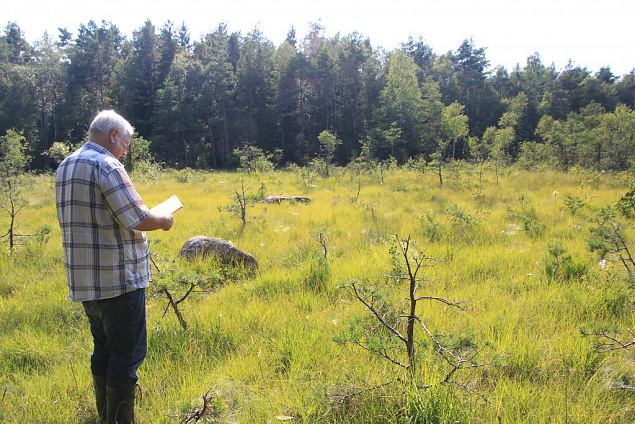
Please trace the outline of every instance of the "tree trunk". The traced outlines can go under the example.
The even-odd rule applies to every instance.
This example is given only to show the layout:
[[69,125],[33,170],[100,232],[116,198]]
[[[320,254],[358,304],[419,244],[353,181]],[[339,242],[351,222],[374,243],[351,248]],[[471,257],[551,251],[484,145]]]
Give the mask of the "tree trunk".
[[229,134],[227,118],[226,107],[226,99],[223,99],[222,106],[223,112],[224,134],[223,147],[224,145],[223,160],[223,168],[227,168],[228,164],[229,154],[228,149],[229,151]]
[[13,251],[14,245],[14,229],[15,215],[16,215],[15,211],[15,207],[13,201],[13,199],[11,199],[11,217],[9,229],[9,245],[10,251]]

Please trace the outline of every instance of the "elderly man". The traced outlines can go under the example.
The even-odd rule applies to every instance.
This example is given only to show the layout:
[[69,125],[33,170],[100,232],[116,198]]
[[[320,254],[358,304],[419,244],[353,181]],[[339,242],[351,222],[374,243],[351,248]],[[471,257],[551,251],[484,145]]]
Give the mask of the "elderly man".
[[97,409],[101,423],[129,423],[134,421],[135,386],[138,379],[136,372],[146,356],[146,330],[145,289],[150,281],[149,250],[144,231],[169,230],[173,222],[173,215],[163,215],[150,212],[135,189],[127,173],[119,160],[127,154],[133,132],[131,125],[122,117],[111,110],[99,112],[90,125],[87,143],[66,158],[56,171],[56,202],[59,222],[61,227],[66,272],[70,300],[81,301],[89,321],[94,344],[91,362]]

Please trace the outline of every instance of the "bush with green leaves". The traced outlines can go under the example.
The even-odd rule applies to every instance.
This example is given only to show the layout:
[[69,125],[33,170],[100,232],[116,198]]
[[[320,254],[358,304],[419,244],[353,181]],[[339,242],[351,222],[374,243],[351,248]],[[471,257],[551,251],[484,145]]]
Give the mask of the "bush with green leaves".
[[329,177],[330,175],[330,168],[333,161],[334,156],[336,149],[338,145],[342,144],[342,141],[337,138],[334,134],[327,130],[323,130],[318,136],[319,148],[320,159],[322,160],[324,176]]
[[197,258],[192,261],[178,260],[162,264],[160,269],[153,260],[158,272],[153,274],[153,281],[149,297],[165,297],[167,301],[161,317],[165,317],[170,309],[174,312],[183,330],[188,330],[188,325],[180,306],[192,293],[212,293],[230,281],[239,280],[247,275],[245,270],[233,267],[213,258]]
[[282,157],[282,152],[279,148],[273,153],[269,153],[256,146],[250,145],[246,145],[242,147],[234,149],[233,153],[239,162],[239,169],[249,174],[254,173],[259,174],[273,171],[275,167],[273,160],[278,157]]
[[629,240],[623,224],[616,220],[616,211],[614,207],[609,205],[600,209],[597,215],[595,227],[591,228],[591,233],[588,242],[589,250],[597,253],[600,259],[604,259],[620,263],[624,267],[630,279],[635,276],[635,258],[632,251],[631,241]]
[[64,142],[59,141],[55,141],[49,148],[41,154],[50,158],[55,165],[59,165],[72,151],[73,147]]
[[442,224],[435,218],[431,212],[427,211],[420,217],[421,229],[424,236],[431,242],[439,242],[444,238],[446,234],[446,230]]
[[184,184],[186,184],[192,181],[193,175],[193,171],[190,167],[182,169],[176,171],[175,174],[175,178],[177,182]]
[[28,203],[23,194],[31,186],[30,181],[27,177],[25,171],[27,165],[30,158],[27,154],[27,141],[23,134],[10,129],[6,133],[3,137],[0,137],[0,208],[4,210],[9,216],[10,220],[8,229],[0,238],[8,237],[9,249],[13,250],[18,235],[15,230],[16,226],[16,219],[19,214]]
[[560,243],[556,242],[557,243],[549,245],[548,252],[545,258],[545,273],[549,280],[562,283],[578,280],[587,274],[588,268],[587,264],[577,259],[574,259]]
[[455,204],[446,210],[446,215],[450,222],[451,234],[454,239],[470,243],[478,236],[478,230],[480,222],[480,218],[465,211],[456,204]]
[[[134,169],[131,173],[134,180],[139,181],[155,181],[159,179],[161,175],[162,169],[161,165],[155,162],[151,161],[147,161],[143,160],[145,161],[140,161],[135,164]],[[186,175],[181,175],[177,174],[177,182],[181,178],[188,182],[190,178]]]
[[291,171],[296,177],[300,186],[305,190],[309,190],[315,187],[315,182],[316,174],[313,168],[309,166],[302,167],[292,163],[288,167],[289,171]]
[[511,219],[520,221],[523,229],[526,234],[533,238],[539,238],[546,232],[546,225],[541,220],[535,208],[527,202],[521,202],[520,208],[514,208],[512,207],[508,208],[507,213],[510,218]]
[[569,212],[572,216],[576,216],[579,210],[585,207],[586,203],[586,199],[581,198],[570,194],[566,194],[564,201],[565,206]]
[[332,273],[331,268],[327,259],[321,255],[311,261],[308,271],[303,281],[303,284],[305,288],[313,292],[319,293],[323,293],[328,291]]
[[635,190],[630,190],[621,197],[618,202],[616,207],[621,214],[626,218],[635,219]]

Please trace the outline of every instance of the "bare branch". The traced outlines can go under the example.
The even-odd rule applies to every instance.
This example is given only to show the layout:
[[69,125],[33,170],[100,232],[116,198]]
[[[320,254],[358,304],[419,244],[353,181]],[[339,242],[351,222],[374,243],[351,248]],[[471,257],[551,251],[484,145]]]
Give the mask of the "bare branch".
[[633,393],[635,393],[635,386],[628,385],[620,382],[615,382],[611,384],[610,387],[616,389],[629,391]]
[[398,379],[391,381],[386,382],[379,385],[364,389],[348,394],[332,396],[340,403],[341,403],[347,399],[352,397],[357,396],[370,391],[379,389],[384,387],[395,383],[396,382],[401,382],[401,381],[398,377]]
[[356,287],[355,283],[352,283],[352,287],[357,298],[363,304],[370,310],[385,328],[386,328],[402,341],[405,343],[406,339],[400,332],[386,322],[384,318],[375,308],[372,303],[368,303],[359,292],[357,287]]
[[374,351],[369,348],[360,342],[358,341],[354,341],[354,343],[363,349],[369,352],[374,354],[378,354],[394,364],[404,368],[407,370],[408,366],[393,358],[389,355],[388,354],[385,349],[382,352]]
[[181,326],[184,330],[187,330],[187,324],[178,308],[178,303],[174,301],[174,300],[171,294],[168,289],[165,288],[161,290],[166,296],[168,298],[169,304],[173,309],[178,319]]
[[453,381],[449,383],[468,392],[469,393],[477,396],[490,406],[494,406],[492,402],[484,395],[472,387],[460,382]]
[[[606,331],[596,332],[590,332],[582,331],[583,336],[592,336],[608,340],[608,342],[602,343],[598,343],[596,347],[599,351],[607,352],[616,350],[627,349],[635,345],[635,334],[628,330],[617,330],[615,336]],[[617,338],[620,333],[624,333],[628,334],[631,340],[621,340]]]
[[461,310],[465,310],[465,308],[460,304],[463,302],[453,302],[443,298],[431,296],[422,296],[416,299],[417,301],[422,300],[431,300],[440,302],[445,304],[449,306],[455,307]]
[[161,273],[161,271],[160,269],[156,263],[152,254],[150,252],[149,257],[150,259],[152,264],[153,264],[157,271],[157,272]]
[[193,290],[195,288],[195,284],[191,283],[189,288],[186,292],[180,299],[175,302],[177,305],[185,300]]

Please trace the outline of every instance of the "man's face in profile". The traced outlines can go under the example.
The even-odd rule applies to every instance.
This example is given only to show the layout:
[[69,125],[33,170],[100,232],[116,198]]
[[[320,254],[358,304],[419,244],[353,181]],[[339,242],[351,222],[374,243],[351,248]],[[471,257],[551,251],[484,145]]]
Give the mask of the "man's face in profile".
[[128,154],[129,147],[131,142],[131,137],[127,136],[122,133],[117,131],[113,135],[114,153],[117,158],[120,159],[124,157]]

